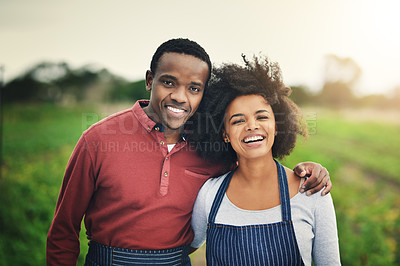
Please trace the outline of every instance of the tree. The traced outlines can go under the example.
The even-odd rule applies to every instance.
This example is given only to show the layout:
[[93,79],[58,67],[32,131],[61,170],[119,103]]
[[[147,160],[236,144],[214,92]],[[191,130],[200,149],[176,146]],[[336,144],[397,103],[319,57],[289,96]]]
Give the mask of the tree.
[[302,85],[299,85],[295,86],[291,86],[292,94],[288,97],[292,100],[298,105],[305,105],[313,103],[314,97],[308,88]]
[[325,83],[320,94],[318,95],[317,99],[319,103],[334,107],[344,107],[352,105],[355,101],[355,97],[352,91],[348,85],[348,84],[340,82],[332,82],[334,83],[327,82],[329,83]]
[[324,85],[321,91],[317,97],[318,102],[328,105],[339,107],[349,106],[355,103],[354,87],[361,75],[361,68],[349,57],[345,58],[339,57],[335,55],[326,55],[325,80]]
[[355,84],[359,79],[362,73],[361,69],[355,61],[349,57],[340,57],[336,55],[330,54],[326,55],[325,74],[325,83],[341,83],[348,84],[349,88],[353,88]]
[[39,101],[43,98],[46,93],[46,85],[36,80],[30,75],[24,75],[14,79],[5,85],[3,90],[5,102],[18,102],[35,101]]
[[92,98],[103,101],[109,90],[116,86],[120,86],[128,82],[112,74],[105,69],[98,68],[88,65],[75,69],[70,68],[68,64],[64,62],[55,63],[53,62],[41,62],[30,68],[26,72],[7,83],[4,88],[4,97],[7,102],[25,102],[29,101],[42,102],[56,102],[67,101],[80,102],[93,99]]
[[4,97],[7,102],[46,101],[54,101],[61,97],[61,89],[57,84],[57,80],[61,78],[71,71],[68,65],[63,62],[59,63],[41,62],[27,70],[26,72],[7,83],[4,88]]
[[149,99],[150,93],[146,90],[145,83],[145,79],[134,82],[124,83],[119,84],[119,86],[116,86],[110,93],[110,97],[112,101],[132,101],[142,99]]

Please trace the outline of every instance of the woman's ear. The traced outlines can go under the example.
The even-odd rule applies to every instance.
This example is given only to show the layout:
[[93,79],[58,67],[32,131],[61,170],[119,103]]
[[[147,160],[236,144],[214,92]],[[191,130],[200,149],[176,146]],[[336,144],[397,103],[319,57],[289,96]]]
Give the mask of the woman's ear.
[[224,129],[222,135],[225,143],[229,143],[230,141],[229,137],[226,133]]

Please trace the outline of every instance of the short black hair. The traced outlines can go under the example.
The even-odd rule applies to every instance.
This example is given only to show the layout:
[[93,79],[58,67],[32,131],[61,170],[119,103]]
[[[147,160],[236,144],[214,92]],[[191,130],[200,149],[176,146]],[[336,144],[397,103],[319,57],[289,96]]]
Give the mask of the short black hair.
[[213,162],[223,163],[226,171],[237,162],[237,158],[236,153],[233,149],[230,143],[225,143],[223,137],[223,127],[225,112],[227,108],[234,99],[240,96],[249,95],[259,95],[266,99],[271,106],[274,113],[277,130],[277,134],[272,149],[273,157],[281,159],[287,155],[289,155],[295,146],[297,134],[307,137],[307,130],[305,122],[298,107],[288,97],[292,90],[284,84],[281,77],[281,73],[278,63],[269,62],[268,57],[263,57],[259,58],[254,55],[253,60],[249,61],[242,55],[245,66],[241,66],[236,64],[225,64],[213,70],[213,74],[198,111],[194,124],[191,139],[196,145],[197,152],[200,156]]
[[159,60],[163,54],[172,52],[173,53],[178,53],[182,54],[191,55],[207,63],[209,70],[209,74],[207,80],[207,84],[211,76],[212,66],[209,56],[205,50],[199,44],[194,41],[188,39],[180,38],[175,39],[171,39],[163,43],[158,47],[151,60],[150,69],[152,73],[156,73],[158,65]]

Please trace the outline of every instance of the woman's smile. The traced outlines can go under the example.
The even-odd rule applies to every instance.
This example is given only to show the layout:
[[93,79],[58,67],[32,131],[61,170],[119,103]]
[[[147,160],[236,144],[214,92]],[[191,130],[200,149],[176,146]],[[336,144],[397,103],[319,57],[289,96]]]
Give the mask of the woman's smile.
[[249,147],[256,147],[262,145],[266,137],[260,134],[253,134],[246,136],[242,141],[243,143]]

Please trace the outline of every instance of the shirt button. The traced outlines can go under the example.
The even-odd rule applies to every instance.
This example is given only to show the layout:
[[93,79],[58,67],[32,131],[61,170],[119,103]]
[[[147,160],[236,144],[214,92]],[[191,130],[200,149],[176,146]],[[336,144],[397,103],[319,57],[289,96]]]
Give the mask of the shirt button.
[[164,145],[164,141],[160,141],[160,144],[163,145]]
[[149,132],[151,129],[149,125],[147,129]]
[[168,175],[168,173],[166,172],[164,172],[164,176],[167,177]]
[[169,158],[169,156],[167,156],[166,159],[167,161]]

